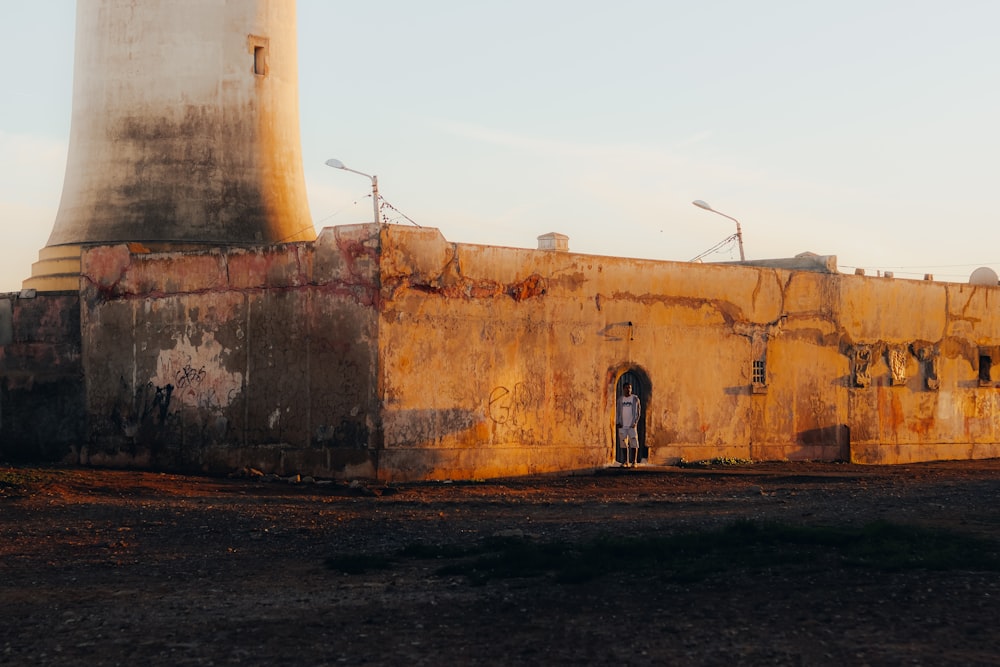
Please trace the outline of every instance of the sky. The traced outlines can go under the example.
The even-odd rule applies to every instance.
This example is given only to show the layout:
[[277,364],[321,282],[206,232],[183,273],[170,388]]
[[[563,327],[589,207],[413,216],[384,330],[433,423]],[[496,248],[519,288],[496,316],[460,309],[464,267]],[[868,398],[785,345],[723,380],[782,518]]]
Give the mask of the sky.
[[[383,0],[377,3],[298,0],[301,143],[315,228],[371,221],[370,181],[323,164],[337,157],[350,168],[376,176],[392,222],[439,228],[448,241],[534,248],[541,233],[566,233],[572,252],[686,262],[734,234],[733,221],[691,205],[697,199],[740,221],[747,259],[790,257],[805,251],[838,256],[840,271],[893,272],[897,277],[962,282],[980,265],[1000,271],[1000,217],[994,195],[1000,188],[1000,3],[995,0],[841,0],[830,2],[791,0],[617,0],[507,0],[499,2]],[[5,32],[5,77],[0,112],[0,292],[17,291],[51,232],[62,188],[71,113],[75,4],[73,0],[0,0]],[[703,261],[736,261],[740,253],[732,241]]]

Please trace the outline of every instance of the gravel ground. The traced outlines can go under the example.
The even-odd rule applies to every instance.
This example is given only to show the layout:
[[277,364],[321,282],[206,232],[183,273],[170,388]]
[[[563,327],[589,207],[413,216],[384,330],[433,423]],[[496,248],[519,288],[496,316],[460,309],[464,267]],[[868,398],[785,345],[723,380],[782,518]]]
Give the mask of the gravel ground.
[[[599,664],[622,665],[999,665],[1000,460],[886,467],[807,463],[770,463],[674,468],[609,469],[579,474],[460,483],[399,484],[267,481],[254,475],[226,479],[76,468],[0,467],[0,665],[420,665]],[[713,535],[745,523],[852,532],[876,521],[921,529],[928,545],[942,537],[957,550],[946,563],[899,567],[868,556],[851,560],[838,544],[811,546],[805,561],[793,542],[765,543],[751,534],[720,552],[690,552],[670,540],[693,533]],[[532,571],[490,570],[477,554],[511,554],[515,563],[556,544],[555,560]],[[593,544],[613,545],[589,576],[567,582],[565,567],[587,562]],[[919,556],[924,544],[908,547]]]

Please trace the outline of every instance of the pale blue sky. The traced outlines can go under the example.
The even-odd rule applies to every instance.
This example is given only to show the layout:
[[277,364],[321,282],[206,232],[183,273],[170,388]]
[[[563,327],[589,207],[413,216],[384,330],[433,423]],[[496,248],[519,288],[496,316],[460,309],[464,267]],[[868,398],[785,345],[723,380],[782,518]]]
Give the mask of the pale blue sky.
[[[686,261],[734,232],[733,223],[690,204],[700,198],[741,221],[748,259],[790,256],[805,251],[837,255],[842,269],[893,270],[897,276],[963,281],[982,264],[1000,271],[1000,228],[996,201],[1000,146],[1000,1],[974,0],[704,1],[509,0],[498,2],[383,0],[377,3],[299,0],[300,95],[303,152],[315,227],[370,221],[369,181],[323,165],[334,156],[356,170],[377,174],[384,199],[423,226],[439,227],[448,240],[531,248],[543,232],[565,232],[576,252]],[[0,0],[6,33],[4,94],[0,112],[0,292],[17,290],[51,231],[61,189],[70,120],[75,1],[71,0]],[[738,259],[735,247],[706,260]]]

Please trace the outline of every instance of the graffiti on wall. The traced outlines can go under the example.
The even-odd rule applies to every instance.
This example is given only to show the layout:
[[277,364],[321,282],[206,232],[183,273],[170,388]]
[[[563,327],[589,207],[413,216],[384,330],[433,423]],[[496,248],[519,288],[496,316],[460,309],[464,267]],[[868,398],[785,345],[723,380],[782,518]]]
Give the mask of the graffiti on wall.
[[187,363],[182,369],[176,371],[175,378],[178,388],[183,389],[200,385],[204,380],[206,372],[204,365],[197,369],[194,368]]
[[164,387],[156,386],[151,383],[147,383],[137,391],[136,403],[140,417],[140,422],[144,422],[152,417],[161,424],[166,421],[172,397],[174,386],[169,384]]
[[487,415],[493,425],[494,437],[498,442],[513,441],[532,441],[538,438],[538,433],[534,432],[542,410],[540,403],[541,392],[531,385],[523,382],[516,382],[511,386],[496,386],[489,394],[487,405]]
[[150,385],[158,387],[173,386],[173,397],[177,409],[188,408],[207,411],[218,417],[237,399],[243,388],[243,373],[227,371],[219,361],[224,350],[210,333],[203,333],[198,346],[192,345],[187,337],[182,338],[173,349],[161,349],[157,358],[156,375],[149,380]]
[[507,438],[514,436],[527,439],[536,439],[539,434],[535,431],[546,413],[551,412],[553,423],[564,427],[583,424],[585,419],[585,409],[588,399],[577,389],[566,383],[558,382],[558,376],[552,394],[552,405],[544,405],[546,397],[544,389],[524,382],[515,382],[512,387],[502,386],[494,387],[489,394],[487,404],[487,414],[499,436]]
[[127,437],[134,438],[144,426],[161,426],[167,421],[175,387],[170,384],[159,386],[148,382],[136,388],[134,392],[129,391],[128,383],[124,377],[119,377],[120,395],[111,414],[111,424]]
[[553,412],[554,422],[562,428],[574,428],[584,424],[588,413],[587,408],[594,406],[595,398],[580,389],[578,385],[574,384],[572,374],[556,372],[553,378],[553,403],[550,407]]
[[494,424],[512,427],[520,427],[525,425],[527,415],[533,403],[531,387],[521,382],[514,384],[512,389],[504,386],[495,387],[490,393],[488,403],[488,416]]

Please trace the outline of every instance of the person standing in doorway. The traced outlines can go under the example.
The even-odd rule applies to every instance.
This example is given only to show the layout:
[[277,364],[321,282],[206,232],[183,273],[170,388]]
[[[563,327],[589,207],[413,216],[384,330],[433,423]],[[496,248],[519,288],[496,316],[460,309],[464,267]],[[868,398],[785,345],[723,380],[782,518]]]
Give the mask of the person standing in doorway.
[[638,463],[639,455],[639,442],[637,429],[640,413],[640,402],[638,397],[632,393],[633,389],[631,383],[625,383],[622,389],[623,393],[618,399],[616,424],[618,429],[621,446],[625,449],[625,458],[624,467],[631,467]]

